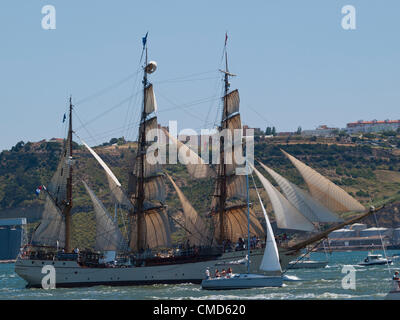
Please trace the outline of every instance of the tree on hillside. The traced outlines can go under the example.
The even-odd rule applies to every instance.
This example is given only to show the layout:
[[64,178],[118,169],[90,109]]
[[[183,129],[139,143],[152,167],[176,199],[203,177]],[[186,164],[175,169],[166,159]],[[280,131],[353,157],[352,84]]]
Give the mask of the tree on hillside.
[[274,128],[273,126],[272,129],[271,133],[274,137],[275,136],[277,135],[276,130],[275,126]]

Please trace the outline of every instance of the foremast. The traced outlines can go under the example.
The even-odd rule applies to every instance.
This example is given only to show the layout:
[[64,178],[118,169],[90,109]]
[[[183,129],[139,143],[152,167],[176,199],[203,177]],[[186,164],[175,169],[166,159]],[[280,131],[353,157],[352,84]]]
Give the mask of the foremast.
[[72,170],[73,172],[72,163],[73,150],[72,141],[73,130],[72,127],[72,111],[73,107],[72,103],[72,99],[70,96],[69,105],[69,127],[67,141],[68,139],[67,145],[69,149],[69,158],[66,160],[68,164],[69,168],[69,174],[67,179],[66,192],[66,204],[64,208],[63,212],[65,219],[65,246],[64,248],[66,252],[71,252],[71,227],[72,223],[71,222],[72,200]]
[[[219,237],[217,237],[217,243],[221,245],[226,238],[225,231],[225,215],[227,196],[227,179],[225,159],[225,143],[224,139],[221,139],[220,144],[220,166],[218,171],[219,189],[219,202],[218,206],[219,224]],[[225,70],[220,70],[224,75],[224,87],[223,108],[221,124],[221,130],[227,129],[228,111],[228,101],[227,97],[229,90],[230,85],[229,80],[229,76],[234,76],[229,73],[228,65],[227,46],[227,36],[226,34],[225,43]]]
[[137,217],[136,224],[136,230],[131,230],[136,232],[136,247],[139,251],[145,249],[145,233],[144,202],[145,198],[144,189],[144,163],[145,159],[144,156],[146,152],[146,118],[147,116],[145,111],[146,105],[146,88],[148,84],[146,68],[148,61],[147,45],[145,42],[145,65],[143,77],[143,102],[141,115],[141,119],[140,121],[141,125],[138,142],[139,142],[138,148],[139,156],[139,173],[138,178],[137,197],[135,207],[135,212]]
[[[165,186],[164,177],[162,171],[162,164],[158,163],[153,163],[147,158],[155,156],[158,151],[158,125],[156,113],[157,108],[157,104],[152,84],[148,80],[148,75],[154,72],[158,65],[153,61],[148,61],[147,44],[147,35],[142,39],[143,43],[143,52],[145,55],[143,81],[143,97],[138,138],[138,147],[133,170],[129,175],[128,195],[133,206],[129,210],[129,219],[130,223],[129,238],[129,247],[131,252],[142,252],[145,250],[160,247],[168,247],[170,244],[170,236],[169,223],[165,211]],[[148,148],[156,146],[150,150]]]

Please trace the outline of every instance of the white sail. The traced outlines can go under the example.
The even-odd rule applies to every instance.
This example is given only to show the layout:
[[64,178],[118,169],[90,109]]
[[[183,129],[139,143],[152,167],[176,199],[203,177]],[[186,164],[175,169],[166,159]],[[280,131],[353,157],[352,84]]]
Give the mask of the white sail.
[[341,213],[350,211],[359,212],[364,212],[365,208],[356,200],[335,184],[323,176],[313,169],[303,163],[283,150],[281,150],[298,170],[303,177],[309,188],[311,195],[326,207],[335,212]]
[[32,244],[36,245],[49,246],[57,247],[57,240],[60,247],[65,247],[65,220],[60,210],[54,203],[50,196],[46,194],[46,200],[40,224],[34,232],[32,239]]
[[102,167],[105,170],[110,189],[113,196],[116,202],[121,204],[131,209],[133,208],[133,206],[131,202],[126,195],[126,194],[122,188],[121,184],[111,170],[98,154],[82,140],[81,141],[83,144],[98,162]]
[[277,271],[282,272],[281,266],[279,260],[279,254],[273,231],[267,214],[258,191],[257,192],[258,198],[263,212],[266,223],[266,243],[263,258],[260,265],[260,269],[264,271]]
[[171,135],[168,131],[164,129],[164,131],[167,135],[169,137],[169,141],[176,145],[178,149],[179,155],[184,155],[179,157],[182,158],[188,159],[186,166],[188,171],[191,177],[196,178],[201,178],[214,177],[216,174],[214,170],[195,152],[186,145]]
[[270,168],[259,162],[260,164],[276,181],[286,197],[306,218],[313,222],[338,222],[342,221],[336,214],[332,212],[310,196],[305,192],[301,189],[286,179]]
[[276,188],[255,168],[253,166],[253,169],[256,173],[269,197],[273,208],[278,227],[285,229],[290,229],[306,231],[316,231],[314,225],[297,210]]
[[157,111],[157,105],[156,98],[154,92],[153,86],[151,83],[145,90],[146,100],[146,104],[144,109],[146,114],[149,114],[153,112]]
[[86,183],[85,181],[82,181],[92,201],[94,207],[96,222],[96,234],[95,249],[99,251],[114,251],[123,250],[127,247],[121,232],[116,224],[102,203]]
[[180,200],[184,214],[184,224],[185,228],[188,232],[187,236],[189,240],[191,245],[201,246],[202,245],[208,245],[213,242],[211,238],[208,234],[210,233],[205,223],[201,217],[193,207],[187,199],[181,190],[176,184],[170,175],[166,174],[176,191]]

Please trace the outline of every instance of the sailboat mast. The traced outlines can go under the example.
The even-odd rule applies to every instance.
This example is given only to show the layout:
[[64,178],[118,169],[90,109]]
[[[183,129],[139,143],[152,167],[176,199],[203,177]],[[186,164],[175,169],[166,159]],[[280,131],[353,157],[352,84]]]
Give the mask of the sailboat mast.
[[143,249],[145,245],[143,240],[144,236],[144,200],[145,196],[144,191],[144,168],[146,141],[146,114],[145,110],[146,104],[146,99],[147,75],[146,68],[148,61],[147,44],[145,50],[145,65],[143,79],[143,106],[141,118],[141,125],[142,129],[139,136],[139,145],[140,167],[138,181],[138,190],[136,206],[137,223],[136,225],[137,241],[136,246],[139,251]]
[[[219,209],[219,233],[220,237],[219,240],[219,244],[222,244],[226,237],[225,232],[225,213],[227,193],[226,188],[226,167],[224,153],[224,139],[221,139],[220,149],[220,153],[221,169],[219,177],[220,181],[220,186]],[[224,83],[225,85],[224,90],[224,102],[221,129],[222,130],[227,128],[228,106],[227,107],[228,101],[227,96],[229,88],[228,67],[228,61],[226,45],[227,36],[226,34],[225,47],[225,62]]]
[[67,186],[66,190],[67,194],[67,203],[65,207],[64,213],[65,219],[65,248],[64,248],[66,252],[70,252],[71,248],[71,220],[72,198],[72,165],[71,161],[73,152],[72,141],[72,136],[73,132],[72,127],[72,111],[73,107],[72,103],[72,99],[70,96],[69,105],[69,122],[68,141],[70,158],[66,160],[69,166],[69,176],[67,179]]

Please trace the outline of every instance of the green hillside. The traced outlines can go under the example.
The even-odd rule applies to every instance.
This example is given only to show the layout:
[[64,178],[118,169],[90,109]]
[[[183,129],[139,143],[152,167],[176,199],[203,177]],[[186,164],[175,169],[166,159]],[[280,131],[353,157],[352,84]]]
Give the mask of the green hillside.
[[[342,145],[329,142],[301,141],[296,143],[277,140],[257,142],[255,146],[255,157],[301,187],[306,188],[300,175],[279,149],[283,149],[315,169],[355,197],[366,207],[372,204],[390,203],[382,214],[379,214],[379,224],[387,226],[400,226],[398,211],[400,200],[400,158],[391,149],[352,144]],[[57,166],[62,144],[58,142],[43,142],[34,143],[19,143],[10,150],[0,153],[0,217],[11,217],[21,213],[29,219],[31,230],[37,225],[41,207],[44,203],[43,196],[36,197],[35,190],[41,184],[47,185]],[[74,183],[73,188],[74,197],[73,236],[73,246],[89,247],[93,245],[95,232],[94,219],[91,203],[80,180],[86,180],[109,210],[113,213],[113,205],[110,198],[105,174],[94,158],[81,146],[75,145]],[[213,180],[195,180],[190,178],[184,165],[167,165],[165,169],[173,178],[195,208],[201,213],[206,214],[209,209],[213,187]],[[112,146],[108,145],[97,147],[96,151],[111,168],[126,189],[128,174],[135,151],[135,143]],[[180,214],[180,204],[172,187],[167,181],[167,202],[169,213],[179,220]],[[254,188],[250,193],[256,211],[261,212],[257,203]],[[175,227],[173,237],[177,242],[182,236],[182,231]],[[260,189],[268,209],[271,210],[267,195]],[[124,231],[124,220],[120,219],[120,226]]]

